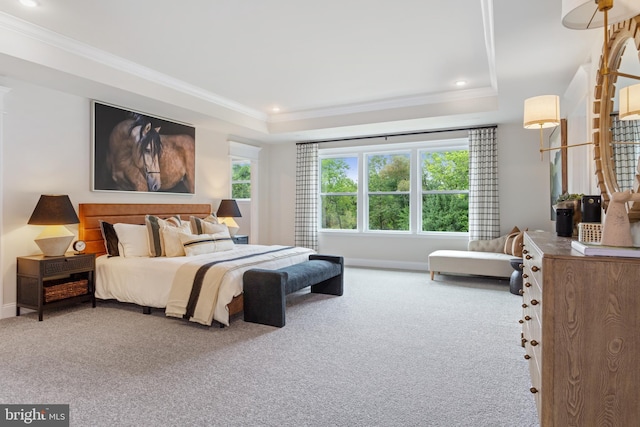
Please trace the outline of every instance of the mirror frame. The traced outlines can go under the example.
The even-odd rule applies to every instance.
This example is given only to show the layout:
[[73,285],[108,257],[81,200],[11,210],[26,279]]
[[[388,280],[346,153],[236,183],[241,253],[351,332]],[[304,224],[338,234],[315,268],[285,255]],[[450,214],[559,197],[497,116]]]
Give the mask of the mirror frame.
[[[609,38],[608,45],[603,45],[603,52],[600,59],[594,94],[593,114],[594,112],[593,127],[594,157],[596,168],[597,183],[602,196],[602,206],[606,211],[611,194],[620,190],[617,180],[613,163],[613,156],[611,124],[611,120],[616,92],[617,73],[627,43],[630,39],[634,40],[636,48],[640,52],[640,15],[610,26],[608,30]],[[630,215],[630,221],[640,221],[640,216]],[[605,66],[604,57],[607,57],[608,71]],[[609,70],[614,70],[612,74]]]

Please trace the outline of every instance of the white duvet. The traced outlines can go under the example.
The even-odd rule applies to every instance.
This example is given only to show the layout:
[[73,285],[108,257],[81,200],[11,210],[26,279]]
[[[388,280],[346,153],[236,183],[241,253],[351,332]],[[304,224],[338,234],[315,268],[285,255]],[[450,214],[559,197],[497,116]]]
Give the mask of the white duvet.
[[[186,263],[203,263],[258,254],[263,252],[286,247],[280,246],[246,245],[236,245],[234,250],[188,257],[136,257],[130,258],[101,256],[96,259],[96,284],[95,297],[102,299],[114,299],[118,301],[156,308],[166,308],[176,273]],[[265,260],[249,257],[246,264],[240,267],[234,261],[233,268],[223,274],[219,287],[217,298],[213,303],[213,319],[225,325],[229,325],[229,314],[227,306],[232,299],[242,293],[242,277],[245,271],[252,268],[276,269],[306,261],[313,250],[299,247],[293,247],[278,252],[278,256],[272,256]]]

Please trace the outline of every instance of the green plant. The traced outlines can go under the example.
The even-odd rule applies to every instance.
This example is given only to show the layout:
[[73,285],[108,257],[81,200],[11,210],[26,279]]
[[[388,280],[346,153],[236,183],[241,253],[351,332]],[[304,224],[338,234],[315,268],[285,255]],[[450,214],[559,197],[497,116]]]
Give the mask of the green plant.
[[565,201],[576,200],[581,200],[584,195],[585,194],[579,193],[581,194],[575,194],[565,193],[558,196],[558,197],[555,202],[555,204],[557,204]]

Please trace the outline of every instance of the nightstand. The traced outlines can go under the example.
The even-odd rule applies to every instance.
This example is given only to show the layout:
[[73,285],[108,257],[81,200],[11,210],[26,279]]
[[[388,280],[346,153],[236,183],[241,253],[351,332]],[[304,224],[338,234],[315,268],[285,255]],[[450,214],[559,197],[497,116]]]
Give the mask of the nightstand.
[[17,258],[17,294],[16,315],[20,316],[20,307],[37,310],[39,322],[43,320],[43,311],[46,307],[74,301],[92,301],[92,307],[96,307],[94,291],[95,254],[78,254],[69,253],[63,256],[53,256],[49,257],[42,255],[26,256]]
[[249,243],[249,239],[248,235],[236,235],[232,237],[234,243],[237,244],[247,244]]

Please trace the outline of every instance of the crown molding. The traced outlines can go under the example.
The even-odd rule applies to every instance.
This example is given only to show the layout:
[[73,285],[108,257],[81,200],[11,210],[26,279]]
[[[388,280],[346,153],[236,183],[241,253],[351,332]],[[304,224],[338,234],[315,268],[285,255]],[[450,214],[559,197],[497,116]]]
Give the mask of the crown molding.
[[4,12],[0,12],[0,28],[11,31],[20,35],[68,52],[83,58],[155,83],[168,88],[259,120],[266,121],[269,116],[265,113],[251,108],[208,91],[196,86],[115,55],[93,47],[89,45],[26,21]]
[[418,106],[452,102],[456,101],[488,97],[493,96],[497,96],[497,91],[491,87],[484,87],[482,88],[445,92],[437,94],[431,94],[415,95],[361,103],[340,106],[274,114],[270,115],[268,119],[268,123],[279,123],[284,122],[345,115]]

